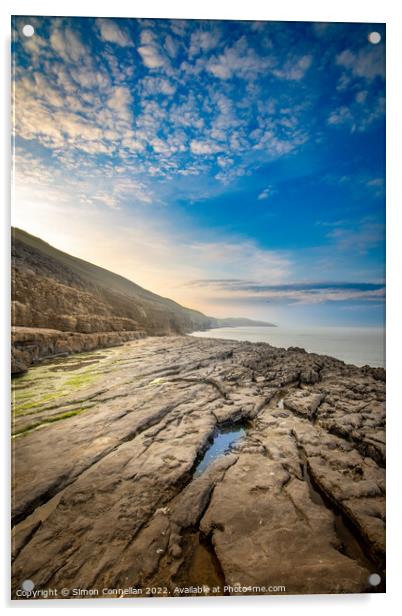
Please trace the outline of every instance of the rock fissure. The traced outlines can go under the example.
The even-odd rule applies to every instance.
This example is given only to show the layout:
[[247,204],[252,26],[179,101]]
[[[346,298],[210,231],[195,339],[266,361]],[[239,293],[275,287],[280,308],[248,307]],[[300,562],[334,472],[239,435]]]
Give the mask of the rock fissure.
[[360,529],[355,526],[352,518],[348,516],[347,511],[342,507],[342,503],[334,499],[313,476],[309,460],[303,447],[297,440],[297,436],[293,435],[296,441],[299,454],[303,480],[307,483],[310,496],[313,502],[330,510],[333,517],[334,526],[338,541],[335,546],[338,550],[362,565],[368,567],[374,572],[378,566],[383,569],[384,562],[377,562],[360,533]]

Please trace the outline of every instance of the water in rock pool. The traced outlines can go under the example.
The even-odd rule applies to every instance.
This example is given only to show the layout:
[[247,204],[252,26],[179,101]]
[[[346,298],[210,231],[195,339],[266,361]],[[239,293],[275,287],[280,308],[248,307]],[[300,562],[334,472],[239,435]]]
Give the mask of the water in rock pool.
[[233,443],[246,435],[245,423],[239,423],[226,426],[218,427],[214,435],[212,444],[207,449],[204,455],[197,466],[194,473],[194,477],[198,476],[219,456],[228,451]]

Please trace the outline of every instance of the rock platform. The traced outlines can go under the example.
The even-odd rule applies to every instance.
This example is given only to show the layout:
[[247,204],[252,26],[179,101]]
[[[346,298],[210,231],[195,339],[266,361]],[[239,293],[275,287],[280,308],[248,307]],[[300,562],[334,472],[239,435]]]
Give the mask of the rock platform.
[[[143,589],[137,596],[145,596],[147,588],[159,588],[158,595],[199,594],[228,594],[260,594],[263,587],[267,593],[357,593],[383,590],[383,586],[370,587],[368,576],[375,571],[384,577],[385,541],[385,371],[369,367],[357,368],[330,357],[307,353],[298,348],[281,349],[265,344],[178,336],[138,339],[117,347],[63,357],[38,365],[13,381],[13,598],[24,580],[33,580],[36,589],[71,589],[92,589],[102,597],[105,589]],[[194,471],[221,426],[247,424],[246,435],[194,477]]]

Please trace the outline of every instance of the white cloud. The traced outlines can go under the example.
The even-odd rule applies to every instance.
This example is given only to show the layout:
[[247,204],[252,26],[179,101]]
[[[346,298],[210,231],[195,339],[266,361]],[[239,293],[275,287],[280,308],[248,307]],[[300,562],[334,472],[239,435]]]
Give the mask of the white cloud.
[[385,230],[384,225],[373,221],[369,219],[361,220],[359,228],[353,228],[346,226],[342,226],[336,227],[326,235],[333,241],[337,249],[341,251],[349,251],[356,252],[362,255],[367,254],[370,250],[375,248],[385,241]]
[[123,86],[118,86],[113,89],[107,103],[108,107],[114,111],[118,117],[129,123],[131,122],[132,116],[130,106],[132,103],[132,96],[130,91],[127,87]]
[[244,300],[266,303],[295,304],[320,304],[326,302],[365,301],[370,302],[380,302],[384,299],[385,289],[383,284],[314,282],[275,284],[266,284],[255,279],[230,278],[226,279],[213,278],[209,279],[191,281],[188,286],[205,289],[210,295],[223,299],[235,301]]
[[292,266],[291,258],[285,252],[262,249],[252,240],[247,240],[243,238],[227,237],[218,241],[193,242],[187,245],[187,249],[196,263],[203,264],[202,269],[213,273],[213,278],[237,277],[242,278],[251,276],[256,279],[278,283],[283,282],[288,279]]
[[378,198],[384,198],[385,194],[385,179],[383,178],[377,177],[379,178],[374,178],[370,180],[367,182],[367,186],[372,193],[373,194]]
[[[126,175],[126,169],[115,169],[109,170],[105,169],[97,170],[83,166],[75,166],[71,168],[68,174],[61,171],[57,164],[44,163],[41,159],[19,148],[16,153],[13,163],[13,168],[15,172],[15,198],[16,203],[34,202],[53,203],[57,209],[58,204],[70,203],[94,206],[102,206],[114,209],[120,209],[123,204],[129,202],[133,205],[138,204],[148,204],[155,200],[153,193],[144,183]],[[23,211],[23,208],[17,207],[17,211]]]
[[155,152],[159,154],[163,154],[168,155],[171,153],[171,149],[168,144],[168,143],[159,138],[155,138],[151,140],[151,145]]
[[226,47],[223,53],[217,56],[211,58],[206,62],[205,69],[216,77],[224,80],[232,78],[234,76],[252,80],[260,73],[272,66],[272,58],[258,56],[254,50],[248,46],[247,40],[244,36],[239,39],[230,47]]
[[355,103],[351,103],[350,107],[342,106],[331,112],[328,118],[328,124],[336,126],[346,125],[351,132],[359,131],[362,132],[366,131],[372,123],[384,116],[385,110],[385,98],[381,96],[367,101],[367,93],[365,92],[359,92]]
[[382,46],[374,46],[370,45],[356,53],[349,50],[342,51],[336,58],[336,64],[351,72],[354,77],[363,78],[369,81],[377,77],[385,78],[385,60]]
[[158,43],[154,32],[150,29],[143,29],[140,36],[141,44],[137,50],[140,55],[145,66],[151,69],[163,67],[168,61]]
[[35,36],[29,37],[22,37],[22,42],[25,50],[30,53],[31,64],[37,66],[42,59],[48,56],[48,42],[37,33],[39,32],[35,32]]
[[261,191],[261,193],[257,196],[258,200],[265,200],[272,196],[274,193],[272,186],[270,186]]
[[375,178],[373,179],[368,181],[367,184],[368,186],[373,187],[382,187],[384,184],[384,179],[382,178]]
[[101,18],[96,19],[96,24],[99,28],[100,38],[105,42],[110,42],[118,45],[122,47],[128,47],[134,45],[130,38],[128,34],[119,27],[115,20]]
[[164,46],[168,53],[171,58],[175,58],[177,55],[179,48],[179,44],[177,40],[170,35],[166,35],[165,42]]
[[223,147],[213,142],[196,140],[192,140],[190,144],[190,148],[193,154],[200,155],[209,155],[214,154],[223,150]]
[[328,123],[334,125],[350,122],[353,120],[353,115],[348,107],[342,106],[336,110],[331,113],[328,119]]
[[220,167],[224,169],[225,168],[230,167],[234,164],[234,160],[232,158],[225,156],[219,156],[217,159],[217,163]]
[[140,40],[141,44],[156,44],[156,38],[155,34],[151,28],[146,28],[141,31],[140,36]]
[[366,101],[368,93],[365,89],[364,91],[360,91],[356,94],[355,98],[358,103],[363,103]]
[[257,150],[263,150],[272,157],[280,157],[286,155],[305,142],[308,137],[306,133],[301,130],[290,131],[286,136],[278,136],[275,127],[273,127],[265,131],[260,129],[253,132],[253,137],[255,141],[253,148]]
[[143,45],[138,48],[138,52],[140,55],[145,66],[152,69],[162,67],[165,63],[165,59],[160,52],[156,46],[150,45]]
[[63,59],[69,62],[77,63],[78,62],[87,56],[87,50],[82,41],[79,35],[70,28],[68,27],[62,29],[55,29],[50,36],[50,43],[55,52]]
[[168,79],[156,77],[147,77],[142,80],[143,91],[147,95],[154,95],[163,94],[167,96],[172,96],[176,91],[176,86],[170,81]]
[[[121,142],[123,147],[127,149],[130,153],[141,152],[145,150],[144,142],[137,135],[136,131],[129,130],[125,132]],[[110,137],[110,138],[114,138],[113,132]]]
[[281,69],[277,69],[273,70],[273,74],[279,78],[287,80],[299,81],[303,78],[307,71],[310,67],[312,63],[312,56],[308,54],[303,56],[299,58],[294,58],[287,61]]
[[218,29],[214,29],[212,30],[197,30],[192,33],[188,53],[190,58],[199,54],[208,52],[218,46],[220,39],[220,33]]

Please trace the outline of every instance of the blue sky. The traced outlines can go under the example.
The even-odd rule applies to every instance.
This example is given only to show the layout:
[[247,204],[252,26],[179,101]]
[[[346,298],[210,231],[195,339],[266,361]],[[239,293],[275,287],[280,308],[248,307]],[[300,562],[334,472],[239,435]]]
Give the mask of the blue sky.
[[[380,24],[330,24],[316,23],[18,17],[13,19],[14,112],[14,223],[62,249],[124,275],[147,288],[213,315],[263,318],[285,325],[382,325],[384,316],[385,170],[385,27]],[[36,33],[28,39],[21,32],[26,22],[33,25]],[[368,38],[371,32],[379,32],[382,41],[373,45]]]

